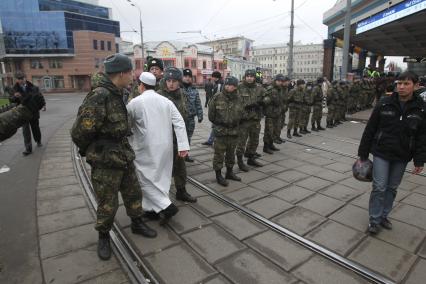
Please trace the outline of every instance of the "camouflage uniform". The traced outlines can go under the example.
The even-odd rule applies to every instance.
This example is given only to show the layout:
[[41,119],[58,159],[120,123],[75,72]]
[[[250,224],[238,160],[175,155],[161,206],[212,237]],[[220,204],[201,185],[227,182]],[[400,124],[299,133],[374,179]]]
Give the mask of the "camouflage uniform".
[[229,93],[224,90],[218,93],[210,100],[208,108],[208,118],[214,125],[213,131],[215,136],[214,147],[213,167],[216,172],[222,169],[224,160],[225,158],[225,164],[227,168],[232,168],[235,163],[235,150],[237,145],[239,132],[239,125],[243,112],[242,103],[241,98],[237,95],[237,91]]
[[127,116],[127,111],[121,96],[121,92],[110,80],[107,76],[98,74],[97,85],[92,86],[93,90],[88,94],[79,109],[77,117],[71,130],[73,141],[78,145],[80,153],[86,156],[86,160],[92,167],[91,175],[93,187],[98,201],[96,229],[101,232],[107,232],[111,229],[118,206],[118,192],[120,191],[129,217],[137,218],[142,216],[141,200],[142,196],[139,184],[136,176],[133,162],[135,155],[127,139],[130,131]]
[[191,85],[184,87],[184,91],[185,91],[188,97],[188,102],[189,102],[188,106],[189,108],[188,112],[189,112],[188,116],[187,125],[187,133],[189,144],[191,141],[191,139],[193,135],[195,127],[195,116],[197,116],[199,122],[201,122],[203,118],[203,111],[200,99],[199,94],[196,88]]
[[0,141],[5,140],[14,135],[19,127],[28,122],[33,116],[32,112],[26,107],[22,105],[18,106],[0,114]]
[[282,120],[281,116],[282,112],[282,105],[281,103],[283,88],[275,85],[275,81],[268,87],[263,98],[264,109],[265,119],[265,124],[264,135],[263,140],[265,145],[271,145],[278,136],[279,137],[281,130],[281,126]]
[[320,85],[316,84],[318,85],[315,85],[312,92],[313,94],[313,111],[311,121],[312,129],[315,129],[315,122],[317,126],[317,130],[319,128],[321,129],[322,110],[323,108],[323,93]]
[[334,84],[328,89],[327,96],[327,106],[328,110],[327,117],[327,127],[333,127],[335,119],[336,119],[336,103],[338,99],[338,93],[336,84]]
[[[173,134],[174,159],[173,164],[173,174],[175,186],[178,191],[184,189],[186,185],[186,181],[187,177],[186,167],[184,158],[178,156],[178,151],[177,142],[175,134]],[[179,111],[185,122],[185,125],[187,125],[188,119],[188,109],[189,103],[187,94],[184,90],[180,88],[176,91],[170,92],[166,88],[157,92],[172,101],[176,107]]]
[[307,132],[307,127],[312,109],[313,101],[313,86],[311,85],[307,85],[304,92],[303,97],[303,103],[301,107],[300,116],[300,128],[303,128],[304,131]]
[[304,92],[303,87],[298,86],[294,89],[292,89],[289,93],[289,121],[287,127],[287,128],[289,132],[292,128],[296,131],[298,127],[300,127],[299,117],[299,113],[301,112],[303,100]]
[[289,108],[289,101],[288,103],[289,96],[289,92],[288,87],[283,86],[281,94],[281,113],[280,117],[281,121],[281,130],[283,129],[285,125],[286,113]]
[[244,154],[251,156],[255,154],[259,143],[259,138],[261,127],[260,123],[261,117],[261,110],[260,103],[265,90],[260,86],[255,83],[250,84],[244,81],[238,86],[238,95],[241,99],[242,106],[243,110],[241,120],[239,127],[240,131],[236,151],[237,156],[241,156]]

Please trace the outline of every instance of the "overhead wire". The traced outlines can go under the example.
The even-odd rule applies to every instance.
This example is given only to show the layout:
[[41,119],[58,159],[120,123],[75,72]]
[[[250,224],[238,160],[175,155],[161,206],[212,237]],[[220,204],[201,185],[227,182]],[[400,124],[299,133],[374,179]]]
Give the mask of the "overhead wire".
[[208,21],[202,28],[201,30],[203,31],[212,21],[213,19],[219,15],[221,11],[233,1],[231,0],[226,1],[221,7],[220,5],[220,7],[217,11]]
[[324,40],[324,37],[317,31],[308,24],[300,17],[295,13],[294,13],[297,18],[309,29],[315,33],[323,40]]

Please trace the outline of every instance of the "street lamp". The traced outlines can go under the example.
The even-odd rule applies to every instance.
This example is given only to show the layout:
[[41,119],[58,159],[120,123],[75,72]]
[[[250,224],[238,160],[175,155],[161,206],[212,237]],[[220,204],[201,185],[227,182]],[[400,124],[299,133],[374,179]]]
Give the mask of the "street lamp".
[[144,57],[145,59],[144,52],[144,48],[143,33],[143,29],[142,18],[141,9],[135,4],[130,0],[126,0],[130,3],[131,6],[135,7],[139,10],[140,22],[140,27],[141,45],[141,58],[142,56],[141,67],[143,71],[144,61]]

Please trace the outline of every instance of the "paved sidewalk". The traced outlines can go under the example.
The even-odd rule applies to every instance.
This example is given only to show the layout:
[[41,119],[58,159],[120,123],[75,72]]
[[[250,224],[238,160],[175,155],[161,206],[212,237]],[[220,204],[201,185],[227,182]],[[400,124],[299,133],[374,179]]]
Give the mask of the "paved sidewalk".
[[69,133],[72,121],[63,126],[48,143],[40,167],[37,191],[37,208],[40,257],[42,264],[42,270],[45,283],[109,283],[113,284],[128,283],[128,279],[123,272],[117,259],[113,257],[110,261],[100,261],[96,254],[97,234],[94,228],[94,219],[79,183],[75,176],[71,156],[71,141]]

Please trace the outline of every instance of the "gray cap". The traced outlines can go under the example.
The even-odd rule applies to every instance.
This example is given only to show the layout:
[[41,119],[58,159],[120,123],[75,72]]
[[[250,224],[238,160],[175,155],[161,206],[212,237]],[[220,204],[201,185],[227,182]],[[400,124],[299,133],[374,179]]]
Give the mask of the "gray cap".
[[164,73],[164,79],[167,80],[173,79],[176,80],[181,81],[182,79],[182,72],[178,69],[174,67],[170,67],[166,69]]
[[286,81],[284,75],[282,74],[277,74],[274,79],[276,81]]
[[132,70],[133,68],[131,60],[126,56],[122,54],[118,53],[107,57],[104,62],[105,70],[106,73],[110,74],[115,73],[126,72]]
[[225,85],[232,85],[236,87],[238,86],[238,79],[236,77],[230,76],[226,78],[224,84]]

